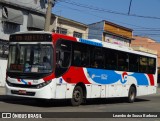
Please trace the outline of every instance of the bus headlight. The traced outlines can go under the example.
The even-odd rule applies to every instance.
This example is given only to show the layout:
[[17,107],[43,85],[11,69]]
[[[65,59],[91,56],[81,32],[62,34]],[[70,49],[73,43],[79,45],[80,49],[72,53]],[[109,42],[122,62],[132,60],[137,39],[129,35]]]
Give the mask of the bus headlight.
[[51,80],[44,82],[37,85],[37,87],[38,89],[43,87],[49,84],[49,82],[50,84],[52,80]]

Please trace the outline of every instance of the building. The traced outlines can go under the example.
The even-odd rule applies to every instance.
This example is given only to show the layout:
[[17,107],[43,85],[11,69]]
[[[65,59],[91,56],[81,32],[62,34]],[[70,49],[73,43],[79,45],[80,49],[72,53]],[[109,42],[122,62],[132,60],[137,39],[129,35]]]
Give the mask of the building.
[[50,29],[50,31],[57,33],[59,33],[67,35],[76,37],[80,38],[84,38],[87,39],[88,37],[88,26],[82,23],[69,19],[59,16],[52,14]]
[[159,43],[154,40],[147,37],[134,36],[133,38],[135,39],[131,42],[131,47],[133,48],[138,47],[142,49],[144,49],[150,53],[155,54],[157,54],[158,58],[158,65],[160,68],[160,43]]
[[0,26],[1,30],[0,35],[0,39],[7,40],[9,39],[9,34],[10,34],[21,31],[36,30],[43,30],[44,28],[45,17],[44,17],[46,9],[44,5],[46,4],[41,2],[44,0],[11,0],[1,0],[0,3]]
[[9,35],[13,33],[23,31],[38,30],[42,30],[44,29],[45,17],[44,18],[46,9],[45,5],[44,0],[0,0],[0,86],[4,86],[5,84],[5,80],[7,63],[8,49],[8,45]]
[[145,51],[153,54],[157,54],[158,60],[158,69],[159,67],[158,75],[159,73],[158,81],[160,84],[160,43],[159,43],[152,39],[147,37],[134,36],[133,38],[135,39],[131,42],[131,47],[134,49],[141,51]]
[[121,45],[126,46],[130,46],[130,45],[132,38],[132,32],[133,30],[119,25],[105,20],[102,20],[102,21],[94,23],[88,25],[89,29],[89,31],[88,38],[92,39],[96,39],[112,43]]

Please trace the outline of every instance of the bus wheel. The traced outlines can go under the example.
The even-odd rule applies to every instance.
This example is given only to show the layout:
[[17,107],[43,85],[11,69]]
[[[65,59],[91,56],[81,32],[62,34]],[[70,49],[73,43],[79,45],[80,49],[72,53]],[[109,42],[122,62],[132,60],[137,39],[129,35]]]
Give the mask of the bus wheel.
[[128,94],[128,101],[129,103],[133,103],[135,101],[136,95],[136,90],[134,86],[131,86]]
[[81,87],[80,86],[76,86],[73,91],[72,99],[71,100],[71,104],[74,106],[78,106],[82,103],[83,99],[83,92]]

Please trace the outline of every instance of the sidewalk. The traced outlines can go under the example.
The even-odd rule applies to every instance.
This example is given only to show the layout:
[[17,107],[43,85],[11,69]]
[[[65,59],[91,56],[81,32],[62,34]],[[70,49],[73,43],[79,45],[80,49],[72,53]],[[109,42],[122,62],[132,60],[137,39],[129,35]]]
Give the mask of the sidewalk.
[[5,95],[5,87],[0,87],[0,95]]

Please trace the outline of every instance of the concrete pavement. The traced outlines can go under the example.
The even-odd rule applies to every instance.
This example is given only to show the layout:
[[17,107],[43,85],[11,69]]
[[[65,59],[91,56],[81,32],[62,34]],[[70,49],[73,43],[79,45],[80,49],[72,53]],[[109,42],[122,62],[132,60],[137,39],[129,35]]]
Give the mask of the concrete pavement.
[[0,95],[5,95],[5,87],[0,87]]

